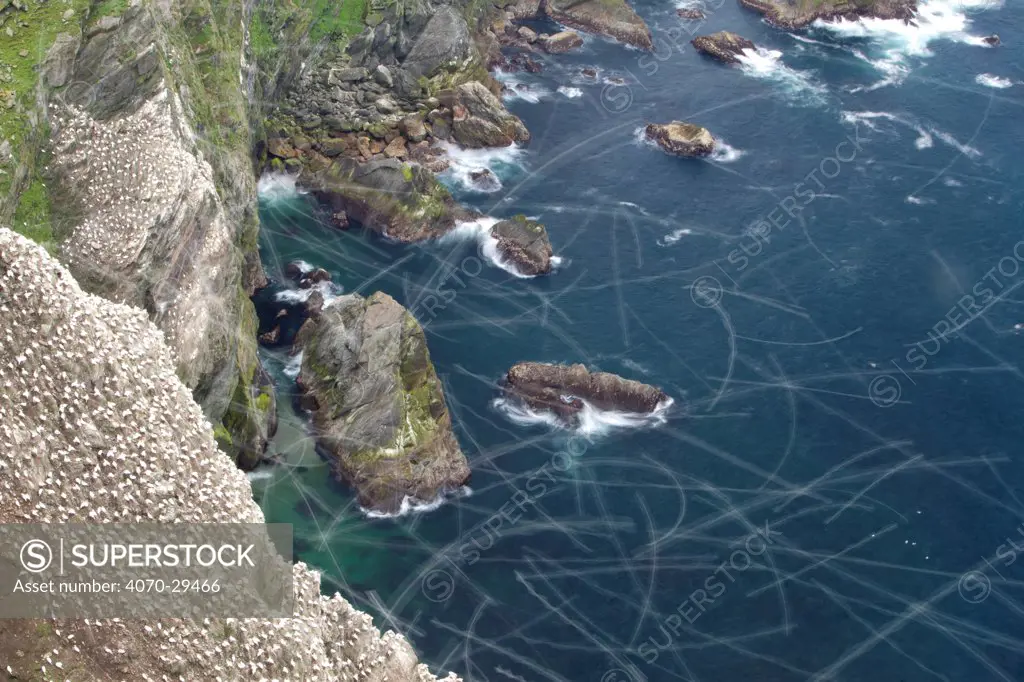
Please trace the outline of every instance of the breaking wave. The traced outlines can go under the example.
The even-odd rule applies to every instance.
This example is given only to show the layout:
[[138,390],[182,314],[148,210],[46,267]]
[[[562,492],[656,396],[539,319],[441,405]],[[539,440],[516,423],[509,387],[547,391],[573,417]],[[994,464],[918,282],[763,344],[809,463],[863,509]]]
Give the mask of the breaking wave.
[[484,216],[477,220],[460,223],[451,231],[439,239],[441,243],[456,241],[474,241],[478,244],[479,252],[488,262],[518,278],[525,279],[532,278],[534,275],[527,275],[518,271],[514,264],[504,259],[498,249],[498,241],[490,233],[491,228],[501,220],[490,216]]
[[257,188],[258,196],[261,201],[271,203],[293,199],[304,193],[297,188],[295,176],[282,173],[266,173],[259,178]]
[[827,31],[838,38],[869,39],[878,52],[870,56],[856,49],[851,50],[857,57],[867,62],[885,75],[885,79],[868,89],[872,89],[901,82],[911,70],[912,58],[922,59],[932,56],[930,44],[942,40],[986,47],[983,37],[969,33],[971,22],[967,15],[968,10],[994,9],[1002,5],[1002,0],[925,0],[919,3],[914,23],[907,24],[900,20],[886,20],[874,18],[863,18],[828,22],[816,21],[813,26],[817,30]]
[[568,98],[572,99],[581,97],[583,95],[583,91],[579,88],[575,87],[560,86],[557,88],[557,92]]
[[360,507],[360,511],[368,518],[375,519],[393,519],[411,515],[425,513],[436,510],[451,498],[469,497],[473,492],[467,485],[453,491],[442,493],[430,501],[419,500],[408,495],[404,496],[399,508],[396,512],[384,512]]
[[[475,149],[465,149],[451,143],[439,141],[436,146],[443,149],[450,165],[439,177],[452,181],[465,190],[489,193],[502,189],[502,176],[507,177],[510,173],[523,169],[519,161],[524,150],[516,144],[506,147]],[[471,173],[487,170],[492,174],[494,183],[493,187],[485,187],[472,180]]]
[[577,434],[590,438],[600,437],[619,430],[656,427],[667,422],[667,413],[674,401],[670,398],[661,402],[651,413],[645,414],[611,410],[602,410],[583,400],[583,409],[578,413],[576,422],[570,425],[557,417],[553,412],[544,410],[534,410],[521,401],[505,397],[499,397],[492,402],[492,406],[515,424],[525,426],[541,425],[553,428],[570,430]]
[[986,73],[976,75],[975,82],[981,85],[992,88],[1001,89],[1012,87],[1015,81],[1005,78]]
[[928,149],[934,146],[933,136],[954,149],[973,159],[982,156],[981,152],[975,148],[959,141],[952,135],[933,126],[919,123],[899,115],[886,112],[855,112],[843,111],[841,115],[844,122],[855,125],[859,123],[867,126],[875,131],[882,131],[878,121],[887,121],[914,130],[918,135],[914,142],[916,148],[920,150]]
[[793,102],[817,105],[825,105],[828,92],[827,87],[814,81],[808,73],[796,70],[786,65],[782,60],[782,51],[757,48],[744,50],[738,57],[742,71],[752,77],[773,82],[779,85],[782,92]]

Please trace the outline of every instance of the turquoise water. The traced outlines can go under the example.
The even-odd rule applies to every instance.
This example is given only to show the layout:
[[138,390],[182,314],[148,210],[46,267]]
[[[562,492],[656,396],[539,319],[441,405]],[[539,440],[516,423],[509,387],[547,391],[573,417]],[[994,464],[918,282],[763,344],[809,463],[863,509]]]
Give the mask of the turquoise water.
[[[733,29],[765,49],[735,69],[696,56],[669,2],[636,4],[654,31],[658,51],[650,56],[592,37],[579,52],[545,59],[545,72],[503,77],[527,88],[507,104],[530,128],[534,140],[520,150],[457,155],[458,167],[444,178],[462,200],[498,218],[523,211],[545,223],[562,264],[547,278],[519,279],[488,261],[471,229],[436,244],[400,247],[356,230],[341,232],[325,224],[305,197],[264,195],[262,255],[275,284],[257,298],[265,325],[282,307],[283,267],[294,258],[331,270],[339,292],[384,290],[415,311],[424,327],[473,476],[472,495],[452,498],[435,510],[394,519],[368,519],[314,451],[300,413],[288,413],[273,448],[287,463],[256,474],[256,492],[269,520],[296,524],[298,558],[325,571],[325,590],[338,589],[376,615],[379,625],[401,629],[431,666],[477,680],[1011,680],[1020,679],[1024,604],[1022,550],[1021,381],[1024,237],[1021,230],[1022,50],[1014,41],[1024,15],[1015,5],[925,2],[917,27],[872,23],[784,35],[728,2],[710,14],[704,31]],[[508,367],[521,360],[577,362],[659,385],[675,400],[662,422],[626,425],[596,418],[576,435],[500,407],[496,384]],[[671,159],[637,139],[642,124],[676,118],[703,124],[728,145],[710,161]],[[472,192],[462,183],[466,170],[488,164],[504,183],[494,194]],[[288,410],[287,350],[265,351]],[[997,31],[1006,44],[983,48],[978,37]],[[583,66],[601,69],[596,83],[579,76]]]

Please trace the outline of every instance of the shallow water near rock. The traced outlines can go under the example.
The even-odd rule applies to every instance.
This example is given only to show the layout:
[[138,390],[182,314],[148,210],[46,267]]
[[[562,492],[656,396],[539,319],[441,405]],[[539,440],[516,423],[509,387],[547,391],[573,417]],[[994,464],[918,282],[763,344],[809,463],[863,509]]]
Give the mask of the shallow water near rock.
[[[1019,5],[929,2],[928,26],[817,27],[793,37],[728,3],[708,14],[706,30],[734,30],[766,51],[757,68],[726,67],[696,55],[670,1],[636,3],[656,38],[654,56],[591,37],[579,51],[543,58],[544,72],[514,77],[545,97],[509,101],[533,134],[511,163],[492,164],[503,188],[490,194],[467,191],[454,173],[449,180],[458,198],[499,219],[521,212],[544,223],[563,265],[551,275],[522,280],[487,262],[469,238],[401,247],[356,230],[330,228],[304,196],[263,201],[262,256],[269,275],[282,283],[285,264],[297,258],[328,270],[344,293],[384,290],[413,311],[424,327],[460,442],[473,470],[472,495],[452,497],[436,509],[392,519],[368,519],[316,452],[290,397],[286,348],[263,351],[279,387],[282,427],[270,450],[286,460],[252,482],[269,521],[296,523],[297,557],[325,571],[325,590],[341,589],[382,624],[402,630],[431,666],[475,680],[902,680],[1011,680],[1020,677],[1024,562],[1017,561],[1024,475],[1020,460],[1024,305],[1020,102],[1015,89],[988,86],[1018,80],[1024,49],[1010,39],[998,48],[981,47],[971,36],[1019,34],[1024,21]],[[658,423],[572,434],[542,419],[508,419],[496,384],[511,365],[526,360],[577,363],[660,386],[674,401]],[[634,131],[649,121],[692,120],[741,153],[701,160],[673,158],[634,140]],[[276,284],[256,299],[265,323],[282,307]],[[585,67],[600,69],[600,79],[580,78]],[[577,88],[583,96],[563,97],[558,88]],[[783,206],[803,208],[791,220]]]

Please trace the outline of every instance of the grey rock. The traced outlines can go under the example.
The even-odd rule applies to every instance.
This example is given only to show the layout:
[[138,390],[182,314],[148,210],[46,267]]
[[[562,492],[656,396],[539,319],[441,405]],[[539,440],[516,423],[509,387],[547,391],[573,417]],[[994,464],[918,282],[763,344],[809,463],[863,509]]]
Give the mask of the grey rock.
[[406,496],[425,502],[466,483],[470,475],[469,465],[453,434],[442,386],[432,365],[423,330],[411,314],[387,294],[378,292],[366,299],[358,295],[345,296],[324,307],[318,319],[308,320],[298,334],[304,351],[299,380],[300,388],[309,396],[317,442],[327,452],[339,476],[355,488],[362,506],[383,512],[397,512]]
[[403,63],[403,68],[415,77],[430,76],[441,66],[453,62],[462,62],[469,56],[472,45],[468,26],[465,19],[450,6],[442,6],[433,15],[423,30],[418,36]]
[[345,68],[331,69],[328,76],[328,82],[332,85],[355,82],[365,80],[369,75],[367,69],[360,67],[351,67]]
[[543,363],[526,362],[517,364],[510,369],[506,377],[506,388],[511,395],[522,400],[534,409],[553,412],[570,423],[575,422],[584,401],[600,409],[622,411],[641,414],[648,414],[666,405],[669,396],[656,387],[603,372],[589,372],[585,366],[578,364],[570,366]]
[[384,97],[375,101],[374,104],[375,108],[380,112],[386,114],[393,113],[399,110],[399,106],[393,100],[388,97]]
[[453,136],[460,144],[472,148],[506,146],[518,141],[526,141],[530,139],[529,133],[522,121],[506,110],[500,100],[484,86],[475,80],[461,85],[455,91],[451,107],[453,111],[452,128]]
[[542,224],[528,219],[521,214],[511,219],[496,223],[489,232],[498,241],[497,248],[503,258],[512,263],[521,274],[531,276],[550,273],[551,269],[552,250],[546,230]]
[[73,71],[75,59],[80,46],[80,38],[66,33],[60,33],[56,37],[44,60],[42,68],[45,81],[48,86],[53,88],[65,86],[69,81]]
[[374,79],[378,84],[387,88],[391,88],[393,85],[393,80],[389,69],[383,65],[378,65],[374,72]]

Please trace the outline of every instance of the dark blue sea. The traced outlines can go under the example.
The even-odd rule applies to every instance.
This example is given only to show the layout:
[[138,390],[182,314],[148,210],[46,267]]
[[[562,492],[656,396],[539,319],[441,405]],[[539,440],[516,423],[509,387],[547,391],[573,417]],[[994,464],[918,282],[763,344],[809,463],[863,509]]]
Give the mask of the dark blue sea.
[[[283,278],[284,265],[297,258],[332,272],[336,293],[386,291],[410,308],[423,324],[461,444],[474,471],[470,490],[396,518],[369,518],[314,451],[304,416],[289,406],[295,362],[282,347],[264,353],[282,394],[282,427],[270,450],[286,463],[250,474],[268,521],[295,523],[297,558],[323,571],[325,592],[340,590],[384,627],[402,631],[435,672],[452,670],[468,680],[768,682],[815,681],[968,682],[1024,680],[1024,223],[1024,43],[1024,6],[1010,2],[924,0],[917,26],[873,21],[781,33],[730,0],[710,5],[700,28],[680,19],[668,0],[637,0],[635,7],[653,29],[657,51],[651,56],[593,36],[575,53],[545,58],[542,74],[499,74],[513,92],[506,104],[530,127],[532,141],[516,149],[454,153],[455,168],[442,177],[462,201],[497,219],[522,212],[545,223],[560,264],[550,276],[523,280],[494,263],[478,224],[433,244],[400,247],[356,229],[339,232],[280,179],[264,180],[262,257],[276,284],[257,298],[264,321],[303,296]],[[667,411],[646,421],[595,412],[576,433],[501,403],[497,383],[512,364],[525,360],[582,364],[660,386],[674,399]],[[642,141],[642,125],[672,119],[703,124],[722,144],[705,160],[672,158]],[[688,43],[692,31],[735,30],[761,48],[732,68],[700,57]],[[497,173],[503,186],[490,194],[470,190],[467,173],[483,166]],[[996,32],[1003,45],[988,48],[980,38]]]

